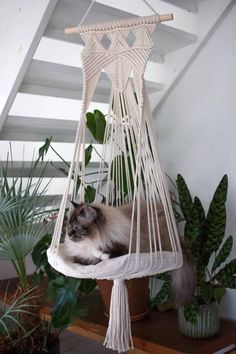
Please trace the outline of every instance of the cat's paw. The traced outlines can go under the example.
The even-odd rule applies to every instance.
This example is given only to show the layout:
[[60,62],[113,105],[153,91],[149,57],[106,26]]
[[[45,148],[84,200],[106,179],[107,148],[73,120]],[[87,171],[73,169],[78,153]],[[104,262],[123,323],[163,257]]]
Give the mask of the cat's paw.
[[103,253],[100,258],[102,259],[100,260],[106,260],[110,258],[110,255],[105,253]]

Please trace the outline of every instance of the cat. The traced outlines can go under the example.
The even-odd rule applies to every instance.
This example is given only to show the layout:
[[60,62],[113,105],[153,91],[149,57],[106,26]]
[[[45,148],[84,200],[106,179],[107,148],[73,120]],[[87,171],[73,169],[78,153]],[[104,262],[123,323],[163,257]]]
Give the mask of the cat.
[[[79,205],[73,202],[74,209],[69,218],[69,226],[66,241],[66,245],[71,248],[70,253],[74,257],[74,261],[83,265],[96,264],[101,261],[110,258],[121,256],[128,253],[129,248],[132,211],[132,204],[127,204],[120,207],[113,207],[102,204],[87,204],[83,203]],[[162,234],[167,234],[163,239],[167,243],[168,237],[168,232],[163,210],[158,204],[157,209],[158,217]],[[147,233],[147,218],[146,207],[141,206],[140,235]],[[149,237],[141,237],[140,244],[140,252],[150,252]],[[133,239],[131,252],[135,252],[136,245],[135,241],[136,229],[136,216],[135,214],[133,226]],[[163,250],[170,249],[170,245],[162,244]]]
[[[129,250],[131,221],[132,217],[132,204],[128,204],[118,207],[107,206],[103,204],[95,203],[90,204],[84,203],[79,204],[72,202],[74,209],[70,216],[68,224],[68,231],[65,240],[65,251],[73,262],[83,265],[87,265],[96,264],[107,259],[121,256],[127,254]],[[195,277],[193,269],[183,242],[181,242],[183,251],[184,261],[183,266],[179,269],[172,271],[172,286],[175,293],[176,304],[187,304],[193,296],[195,289]],[[144,203],[141,203],[140,214],[140,235],[143,235],[140,239],[140,252],[150,252],[150,246],[148,234],[148,224],[147,209]],[[171,251],[168,228],[166,222],[164,210],[161,204],[156,204],[156,211],[160,230],[162,251]],[[135,252],[136,248],[136,233],[137,217],[135,212],[134,216],[133,229],[132,233],[134,236],[131,245],[131,253]]]

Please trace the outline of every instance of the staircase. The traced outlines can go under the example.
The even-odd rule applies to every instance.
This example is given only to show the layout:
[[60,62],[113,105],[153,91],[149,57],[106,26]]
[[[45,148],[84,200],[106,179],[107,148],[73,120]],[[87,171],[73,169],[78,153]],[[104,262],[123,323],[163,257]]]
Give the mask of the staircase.
[[[32,155],[42,145],[46,138],[52,136],[55,149],[66,161],[70,161],[81,107],[82,89],[82,74],[80,58],[83,43],[79,35],[64,35],[64,28],[77,25],[90,4],[90,0],[50,0],[36,31],[29,49],[25,54],[23,62],[18,73],[17,78],[11,88],[3,106],[0,122],[0,155],[3,165],[11,141],[13,154],[14,166],[9,177],[17,176],[21,167],[21,161],[25,160],[24,171],[26,178]],[[232,1],[228,0],[149,0],[150,4],[161,14],[174,13],[174,21],[160,23],[153,35],[154,47],[145,75],[152,108],[155,117],[160,107],[196,57],[211,35],[230,9]],[[152,14],[149,8],[140,0],[135,1],[119,0],[100,0],[95,3],[84,23],[102,22],[122,18]],[[105,75],[101,76],[89,110],[97,108],[106,113],[108,100],[109,82]],[[55,200],[59,200],[63,189],[65,176],[58,170],[51,166],[47,171],[45,184],[50,177],[55,177],[53,183],[48,192]],[[64,166],[53,152],[49,150],[48,159],[53,161],[59,168]],[[35,177],[39,176],[44,164],[35,171]],[[92,168],[96,168],[96,163],[94,159]],[[92,136],[88,135],[88,144]]]

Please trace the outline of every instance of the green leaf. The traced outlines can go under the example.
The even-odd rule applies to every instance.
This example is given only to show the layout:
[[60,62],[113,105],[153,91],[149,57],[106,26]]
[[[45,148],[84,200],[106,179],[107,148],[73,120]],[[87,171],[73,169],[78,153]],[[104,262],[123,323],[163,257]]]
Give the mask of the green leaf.
[[88,203],[92,203],[94,201],[96,193],[96,189],[93,187],[89,185],[89,186],[86,187],[85,192],[85,202]]
[[91,159],[93,148],[94,147],[90,144],[85,150],[85,166],[87,166]]
[[76,182],[76,194],[74,195],[77,195],[81,184],[81,179],[78,175],[77,177]]
[[51,281],[52,280],[56,278],[54,277],[57,277],[59,273],[53,268],[51,267],[49,263],[44,266],[44,271],[46,275],[47,276],[49,281]]
[[214,299],[214,288],[212,284],[204,282],[204,283],[201,284],[200,291],[200,295],[204,303],[207,304],[211,303]]
[[[13,297],[10,304],[7,303],[8,289],[8,285],[5,292],[5,296],[3,300],[0,305],[0,333],[1,341],[5,337],[11,338],[11,333],[15,333],[19,330],[27,330],[24,328],[25,324],[21,320],[21,316],[27,313],[27,317],[28,316],[30,320],[31,315],[33,319],[35,315],[35,309],[37,306],[35,303],[36,296],[35,293],[35,288],[31,288],[23,293]],[[30,308],[28,307],[31,303]]]
[[218,287],[214,288],[214,297],[218,304],[221,302],[222,298],[225,294],[226,293],[226,289],[223,287]]
[[96,286],[97,284],[95,280],[91,279],[81,279],[81,282],[79,288],[80,291],[85,294],[89,294]]
[[96,126],[95,117],[93,113],[91,112],[87,112],[86,115],[86,123],[88,128],[92,134],[95,139],[96,139]]
[[214,272],[222,263],[226,261],[226,260],[230,254],[232,250],[233,242],[233,237],[231,236],[229,236],[222,247],[218,253],[216,258],[212,267],[212,272]]
[[48,262],[47,256],[46,252],[50,245],[52,239],[51,235],[47,234],[42,237],[42,238],[36,245],[32,253],[32,259],[37,268],[41,268],[39,267],[44,266],[49,263]]
[[195,241],[197,240],[200,233],[201,227],[197,208],[193,205],[191,212],[189,215],[185,225],[184,233],[184,237],[190,245]]
[[40,161],[40,158],[43,162],[45,156],[46,156],[47,153],[51,143],[52,139],[52,137],[48,138],[46,138],[45,143],[40,147],[38,152],[39,154],[38,158]]
[[191,211],[193,206],[193,203],[191,195],[184,179],[182,176],[183,175],[178,174],[177,176],[177,180],[176,180],[178,191],[181,208],[181,209],[186,220],[188,220],[190,216]]
[[42,278],[42,274],[39,272],[40,273],[34,272],[32,278],[32,282],[33,286],[39,286],[40,283]]
[[195,300],[194,302],[184,307],[184,311],[185,319],[189,322],[193,324],[196,324],[197,322],[197,318],[199,310],[199,306],[197,302]]
[[89,111],[86,115],[86,123],[88,128],[92,134],[95,139],[101,144],[103,143],[104,139],[105,132],[106,126],[106,122],[104,114],[100,111],[98,110],[94,110],[94,113],[90,112]]
[[236,289],[236,276],[234,276],[229,274],[226,276],[220,276],[216,278],[223,286],[227,288]]
[[96,140],[100,143],[102,144],[104,140],[105,130],[106,126],[106,122],[104,114],[100,111],[98,110],[94,110],[94,114],[96,125]]
[[74,315],[77,310],[78,294],[78,289],[80,284],[80,280],[68,277],[61,275],[49,283],[48,290],[48,294],[50,299],[56,301],[52,308],[52,322],[55,327],[61,329],[67,327],[70,323]]
[[225,234],[226,220],[226,211],[225,204],[227,196],[228,180],[227,175],[225,175],[220,182],[216,190],[209,208],[206,220],[206,227],[207,237],[205,247],[206,253],[209,260],[212,253],[217,251],[221,244]]
[[[173,305],[173,299],[171,283],[171,277],[170,273],[163,273],[166,274],[162,277],[163,283],[161,288],[157,294],[154,300],[155,305],[159,308],[163,310],[163,304],[164,306],[164,307],[170,304],[171,302]],[[159,277],[158,277],[159,279],[161,278]]]
[[235,289],[236,287],[236,258],[225,265],[225,267],[218,272],[215,276],[214,278],[221,284],[225,287]]
[[51,160],[50,163],[56,170],[60,171],[63,175],[67,177],[69,172],[69,171],[61,167],[56,166]]
[[58,301],[52,308],[52,324],[57,328],[61,329],[65,328],[69,325],[71,321],[76,308],[77,300],[75,296],[75,294],[71,289],[65,288],[60,288],[60,296]]

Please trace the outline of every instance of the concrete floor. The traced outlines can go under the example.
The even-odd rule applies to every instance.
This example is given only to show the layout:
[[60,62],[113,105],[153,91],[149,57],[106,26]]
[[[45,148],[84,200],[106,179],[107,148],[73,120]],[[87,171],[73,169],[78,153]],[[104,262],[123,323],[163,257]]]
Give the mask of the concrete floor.
[[60,338],[60,346],[61,354],[114,354],[118,353],[118,352],[108,349],[107,349],[101,344],[95,341],[90,340],[84,337],[82,337],[65,330],[61,333]]

